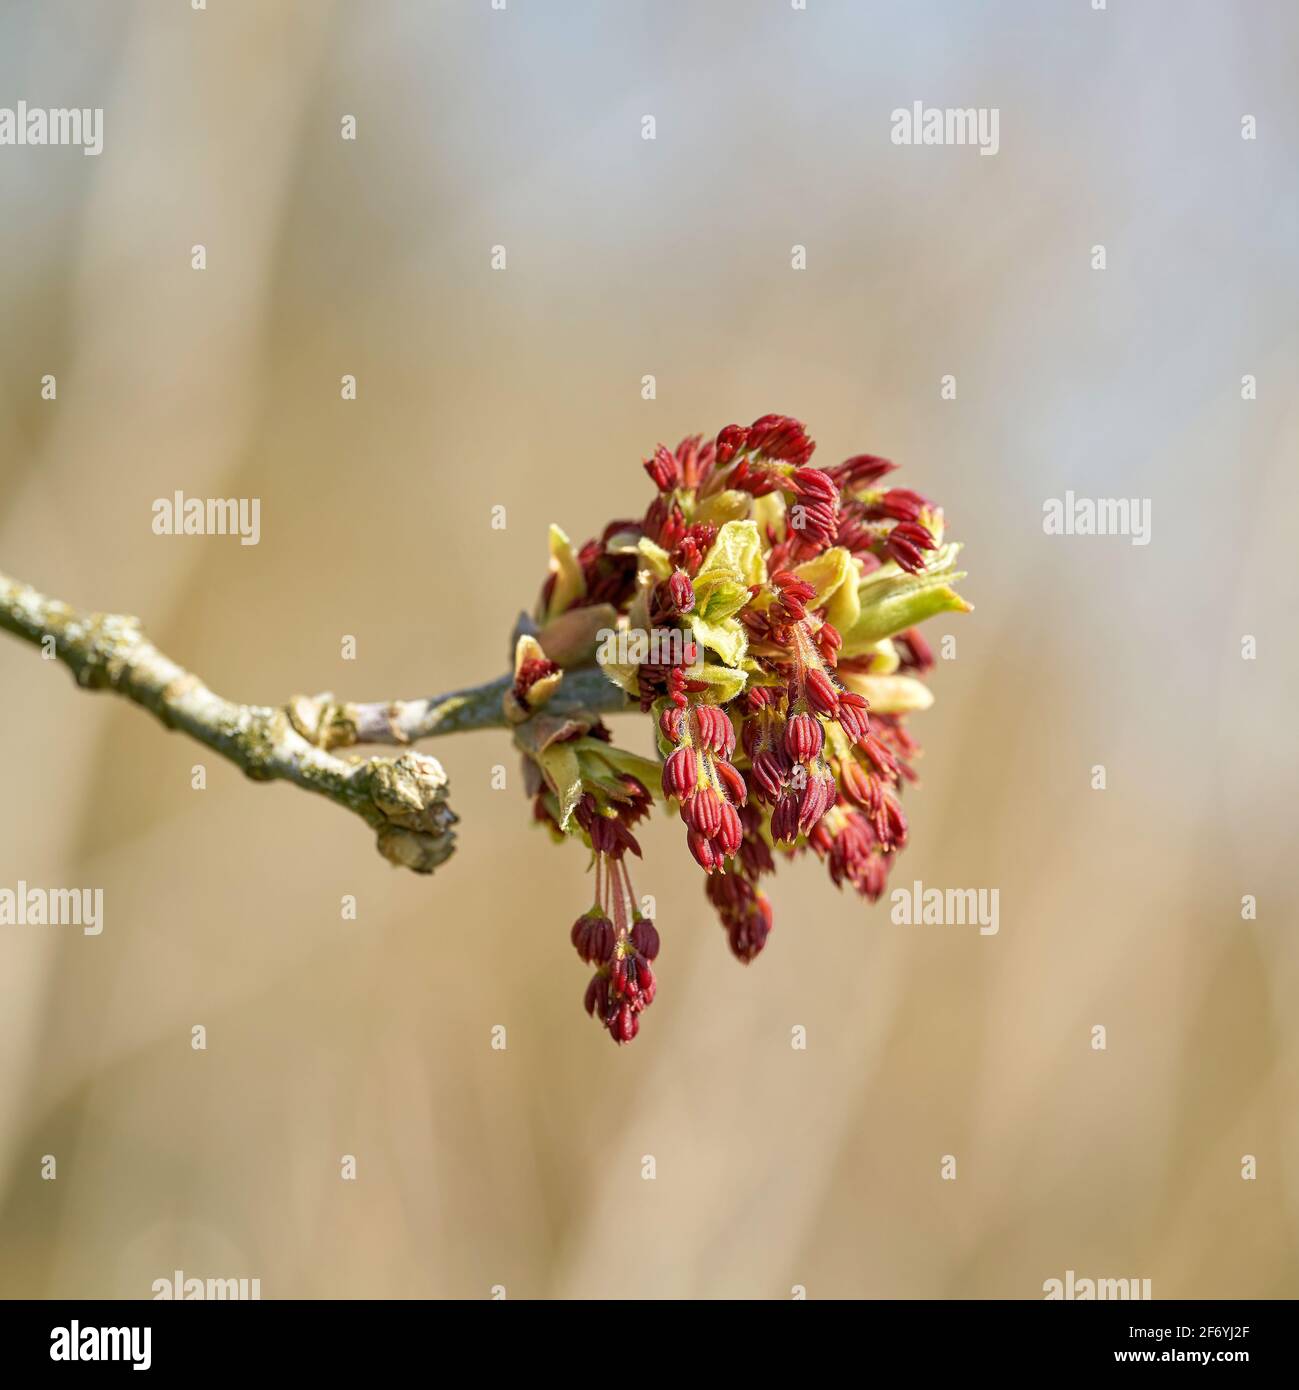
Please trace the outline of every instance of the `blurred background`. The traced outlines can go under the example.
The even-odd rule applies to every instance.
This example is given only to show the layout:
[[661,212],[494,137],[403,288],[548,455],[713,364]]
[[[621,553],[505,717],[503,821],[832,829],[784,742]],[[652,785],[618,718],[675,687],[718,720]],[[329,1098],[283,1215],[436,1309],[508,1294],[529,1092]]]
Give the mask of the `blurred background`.
[[[103,887],[106,929],[0,927],[0,1294],[147,1297],[160,1276],[258,1277],[265,1297],[766,1297],[1037,1297],[1054,1276],[1150,1278],[1156,1298],[1299,1295],[1299,1024],[1296,1020],[1294,641],[1299,256],[1298,16],[1288,3],[888,3],[491,3],[10,3],[0,14],[0,105],[104,107],[104,151],[0,147],[0,568],[74,604],[138,613],[159,646],[231,698],[275,704],[302,690],[365,699],[432,694],[499,674],[516,614],[535,600],[552,519],[579,540],[649,501],[639,462],[655,445],[776,410],[807,420],[825,464],[868,450],[903,463],[897,482],[939,498],[965,551],[973,613],[926,626],[957,646],[932,674],[937,706],[911,723],[927,752],[896,884],[998,888],[1001,930],[891,925],[887,908],[837,894],[814,861],[781,869],[768,950],[747,970],[731,959],[674,819],[651,823],[635,884],[658,899],[661,989],[637,1042],[620,1050],[580,1010],[585,979],[567,931],[591,897],[583,853],[534,830],[505,733],[436,740],[462,821],[457,855],[431,880],[390,869],[354,818],[285,786],[258,786],[121,700],[83,693],[32,648],[0,636],[0,883]],[[261,544],[151,533],[151,504],[175,493],[261,499]],[[1042,502],[1064,494],[1151,498],[1153,542],[1043,535]],[[889,113],[913,104],[1000,109],[1000,152],[893,146]]]

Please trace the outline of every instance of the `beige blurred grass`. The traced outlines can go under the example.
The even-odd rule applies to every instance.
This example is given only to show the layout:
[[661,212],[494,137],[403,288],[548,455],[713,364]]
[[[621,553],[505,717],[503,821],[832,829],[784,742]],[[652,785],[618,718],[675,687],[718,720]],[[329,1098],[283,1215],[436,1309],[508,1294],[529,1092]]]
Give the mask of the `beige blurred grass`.
[[[581,855],[533,832],[503,734],[439,742],[463,824],[458,855],[430,882],[390,871],[353,821],[286,788],[255,786],[6,639],[0,647],[0,880],[103,885],[104,935],[8,928],[0,932],[0,1292],[139,1297],[170,1271],[261,1278],[264,1296],[666,1296],[1033,1297],[1056,1274],[1151,1277],[1156,1296],[1295,1296],[1296,1167],[1294,597],[1287,524],[1295,517],[1295,98],[1283,61],[1297,30],[1285,6],[1155,5],[1097,16],[1082,7],[814,6],[802,15],[735,5],[509,8],[215,4],[209,10],[15,5],[0,22],[3,92],[106,107],[106,152],[0,151],[6,205],[0,566],[72,601],[141,612],[157,641],[226,694],[266,702],[321,688],[365,699],[450,688],[502,670],[508,629],[541,580],[547,521],[581,537],[645,505],[638,460],[657,442],[775,409],[806,417],[829,461],[866,448],[896,456],[966,542],[974,615],[934,626],[958,639],[916,730],[928,750],[897,881],[999,888],[1001,934],[894,926],[799,864],[776,880],[777,934],[748,970],[730,960],[673,822],[652,825],[635,881],[658,899],[663,987],[635,1046],[617,1052],[579,1010],[584,974],[565,938],[587,895]],[[1002,154],[891,148],[887,112],[913,100],[1001,107]],[[1153,545],[1042,537],[1041,501],[1066,489],[1153,498]],[[262,498],[263,543],[152,537],[149,503],[174,492]],[[1240,112],[1259,113],[1258,145],[1237,139]],[[37,400],[42,372],[59,375],[58,404]],[[359,116],[355,147],[337,138],[343,112]],[[1239,660],[1240,633],[1259,636],[1259,661]],[[639,140],[641,113],[658,113],[658,141]],[[1087,267],[1096,241],[1110,248],[1104,277]],[[1238,400],[1244,371],[1260,379],[1259,401]],[[752,75],[743,98],[718,73]]]

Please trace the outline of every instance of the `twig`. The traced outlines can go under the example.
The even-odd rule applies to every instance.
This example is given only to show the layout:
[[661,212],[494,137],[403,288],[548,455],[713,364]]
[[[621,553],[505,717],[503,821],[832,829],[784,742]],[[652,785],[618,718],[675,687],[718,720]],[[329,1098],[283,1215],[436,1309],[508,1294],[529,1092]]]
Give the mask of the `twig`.
[[[325,749],[359,744],[405,745],[421,739],[480,729],[510,727],[504,712],[504,698],[513,683],[508,675],[482,685],[427,698],[405,701],[358,703],[338,703],[330,696],[296,697],[288,707],[295,726],[307,739]],[[548,713],[561,715],[569,712],[612,713],[629,708],[628,697],[597,668],[582,668],[566,671],[563,682],[547,706]]]
[[[113,690],[154,713],[166,727],[180,730],[241,768],[254,781],[283,780],[324,796],[360,816],[377,834],[379,851],[392,862],[426,874],[446,860],[453,851],[456,818],[447,803],[447,778],[437,759],[409,751],[395,758],[341,759],[301,727],[294,715],[300,699],[284,707],[242,705],[223,699],[151,644],[134,617],[78,611],[0,573],[0,626],[37,645],[69,667],[82,688]],[[356,706],[356,710],[419,708],[425,712],[410,728],[442,733],[458,711],[463,728],[505,723],[498,681],[473,692],[461,692],[442,701],[416,701],[407,706]],[[368,729],[374,721],[367,715],[362,721]],[[448,701],[456,702],[454,711],[444,709]],[[494,702],[497,718],[487,717]]]

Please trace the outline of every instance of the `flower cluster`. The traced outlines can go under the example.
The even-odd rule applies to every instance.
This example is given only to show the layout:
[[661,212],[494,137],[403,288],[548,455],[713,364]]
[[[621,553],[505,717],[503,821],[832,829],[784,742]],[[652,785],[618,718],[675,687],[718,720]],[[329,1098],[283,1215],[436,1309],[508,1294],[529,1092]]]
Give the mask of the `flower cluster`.
[[[836,885],[876,901],[909,831],[900,796],[918,751],[904,721],[933,701],[923,679],[934,659],[916,625],[941,612],[969,610],[955,591],[957,545],[945,541],[942,510],[918,492],[885,485],[894,463],[860,454],[825,470],[810,463],[815,446],[800,421],[770,414],[747,426],[729,425],[711,442],[689,437],[674,450],[659,446],[644,465],[656,492],[640,521],[615,521],[578,550],[552,526],[550,570],[533,621],[517,641],[515,678],[505,703],[523,753],[536,817],[558,838],[577,837],[592,851],[594,903],[572,926],[572,945],[593,971],[585,1003],[618,1043],[630,1041],[655,995],[659,931],[638,909],[626,854],[641,855],[633,830],[660,797],[678,816],[734,955],[747,963],[763,950],[773,925],[771,905],[760,885],[780,858],[815,853]],[[562,694],[565,681],[593,666],[654,720],[658,757],[645,758],[618,748],[597,712]]]

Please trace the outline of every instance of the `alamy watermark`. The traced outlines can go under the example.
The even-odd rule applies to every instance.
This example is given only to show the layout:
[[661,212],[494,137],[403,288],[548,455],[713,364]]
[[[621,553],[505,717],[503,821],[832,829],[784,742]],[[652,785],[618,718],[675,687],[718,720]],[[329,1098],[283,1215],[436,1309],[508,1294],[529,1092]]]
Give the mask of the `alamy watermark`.
[[1123,1278],[1078,1278],[1072,1269],[1066,1271],[1064,1278],[1048,1278],[1043,1284],[1044,1299],[1048,1301],[1069,1300],[1085,1301],[1126,1300],[1151,1300],[1151,1279]]
[[926,888],[921,881],[914,881],[911,888],[896,887],[890,894],[891,907],[890,918],[895,925],[978,925],[980,935],[991,936],[999,932],[999,889]]
[[131,1361],[133,1370],[148,1370],[151,1365],[151,1328],[82,1326],[78,1320],[72,1320],[68,1326],[55,1326],[51,1332],[50,1359],[54,1361]]
[[999,150],[999,108],[944,108],[926,107],[922,101],[915,101],[910,108],[898,108],[891,112],[891,142],[896,145],[977,145],[981,156],[995,156]]
[[1077,497],[1071,490],[1066,492],[1063,499],[1049,498],[1043,502],[1043,531],[1048,535],[1108,536],[1117,535],[1130,537],[1133,545],[1144,546],[1151,542],[1151,498],[1093,498]]
[[30,888],[25,880],[19,880],[16,889],[0,888],[0,925],[68,925],[81,927],[84,935],[99,935],[103,929],[103,889]]
[[260,498],[209,498],[187,497],[178,489],[171,498],[158,498],[152,504],[152,531],[158,535],[239,535],[241,545],[253,546],[258,544],[260,537]]
[[203,1300],[248,1301],[261,1299],[260,1278],[201,1278],[187,1275],[181,1270],[176,1270],[171,1277],[164,1276],[154,1281],[151,1286],[154,1301],[198,1301]]
[[52,108],[29,107],[25,100],[20,100],[15,107],[0,107],[0,146],[81,145],[85,156],[98,156],[103,150],[103,108]]

